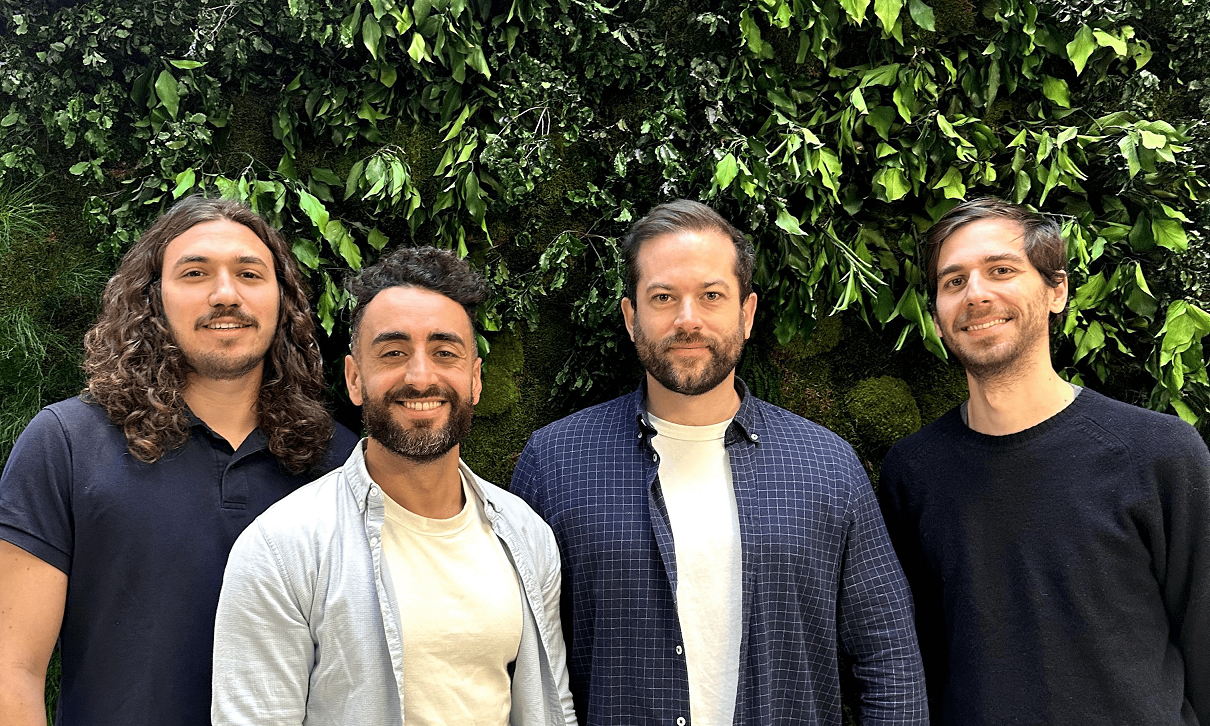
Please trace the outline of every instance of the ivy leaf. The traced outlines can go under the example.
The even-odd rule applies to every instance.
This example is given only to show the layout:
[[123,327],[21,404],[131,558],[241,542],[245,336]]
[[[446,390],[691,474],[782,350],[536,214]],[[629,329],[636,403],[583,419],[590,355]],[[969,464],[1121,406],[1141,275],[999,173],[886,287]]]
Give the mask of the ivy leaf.
[[1156,244],[1177,252],[1184,252],[1188,246],[1188,237],[1181,224],[1176,220],[1155,218],[1151,221],[1152,234]]
[[179,99],[177,83],[176,79],[165,69],[160,72],[154,85],[156,95],[162,105],[169,113],[174,120],[177,117],[179,108]]
[[414,62],[418,64],[423,60],[432,60],[429,55],[425,41],[418,31],[413,34],[412,40],[408,49],[408,53]]
[[1139,130],[1142,143],[1145,148],[1155,150],[1163,148],[1167,143],[1167,139],[1162,135],[1140,128]]
[[896,87],[893,96],[893,101],[901,116],[905,122],[910,123],[912,119],[913,107],[915,103],[915,94],[910,84],[906,83],[902,83]]
[[382,31],[380,26],[373,16],[367,15],[362,23],[361,30],[363,43],[372,56],[375,60],[379,60],[379,45],[382,35]]
[[1072,62],[1078,76],[1082,73],[1089,58],[1096,49],[1097,45],[1092,29],[1087,25],[1083,25],[1077,32],[1074,38],[1066,47],[1068,57]]
[[840,0],[840,3],[845,10],[849,17],[859,25],[863,23],[866,14],[871,0]]
[[728,153],[717,163],[714,176],[714,182],[719,188],[724,190],[730,187],[732,182],[738,173],[738,164],[736,159],[732,153]]
[[1112,48],[1119,57],[1124,57],[1128,54],[1126,42],[1106,32],[1099,30],[1094,30],[1093,34],[1098,44],[1103,47]]
[[940,180],[931,187],[935,190],[942,189],[945,198],[962,200],[966,195],[966,185],[964,184],[962,175],[958,168],[951,166]]
[[909,7],[911,18],[919,27],[927,31],[935,31],[935,18],[933,9],[921,0],[910,0]]
[[1138,155],[1136,142],[1130,134],[1122,137],[1118,145],[1123,157],[1127,160],[1129,176],[1132,180],[1141,170],[1141,166]]
[[888,34],[892,32],[898,20],[903,7],[904,0],[874,0],[875,12],[884,29]]
[[798,220],[785,209],[780,208],[776,220],[776,225],[788,234],[800,236],[805,236],[805,232],[801,228]]
[[1090,353],[1100,349],[1104,346],[1105,338],[1104,330],[1101,324],[1093,320],[1086,329],[1076,331],[1074,336],[1077,344],[1076,352],[1072,363],[1077,362]]
[[172,193],[173,199],[177,199],[195,186],[195,171],[191,168],[180,173],[175,177],[176,185]]
[[890,141],[890,130],[895,118],[895,110],[888,106],[880,106],[870,109],[866,120],[873,126],[881,138],[886,141]]
[[886,201],[892,202],[902,198],[910,191],[911,187],[902,170],[898,168],[891,167],[878,170],[873,178],[873,183],[883,190],[883,196]]
[[1048,76],[1043,76],[1043,92],[1046,97],[1062,108],[1071,108],[1068,84],[1064,80]]
[[298,189],[299,202],[300,206],[314,225],[322,232],[327,229],[329,218],[329,214],[324,205],[315,197],[303,189]]

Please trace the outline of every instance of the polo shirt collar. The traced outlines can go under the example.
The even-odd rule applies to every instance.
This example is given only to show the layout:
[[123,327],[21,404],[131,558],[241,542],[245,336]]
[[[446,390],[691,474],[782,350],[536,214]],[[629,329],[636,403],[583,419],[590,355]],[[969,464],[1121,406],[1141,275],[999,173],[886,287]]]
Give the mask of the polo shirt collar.
[[[245,455],[256,451],[268,449],[268,439],[258,426],[249,433],[236,452],[241,452]],[[221,441],[229,446],[229,442],[216,432],[204,421],[195,415],[186,404],[185,410],[187,419],[191,430],[201,429],[215,442]]]

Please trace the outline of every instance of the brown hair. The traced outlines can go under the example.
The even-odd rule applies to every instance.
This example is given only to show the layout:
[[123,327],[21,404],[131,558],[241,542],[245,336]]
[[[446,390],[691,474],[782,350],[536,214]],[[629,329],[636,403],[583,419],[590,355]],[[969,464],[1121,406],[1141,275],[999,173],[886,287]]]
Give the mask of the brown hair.
[[[926,233],[926,268],[930,308],[935,311],[938,280],[938,269],[941,247],[957,231],[968,224],[985,219],[1003,219],[1018,224],[1022,231],[1024,252],[1032,265],[1037,269],[1045,283],[1053,289],[1066,279],[1067,250],[1060,226],[1055,222],[1022,206],[1009,203],[994,197],[983,197],[961,203],[942,216]],[[1066,306],[1062,312],[1050,314],[1052,324],[1064,315]]]
[[735,273],[739,283],[739,301],[744,305],[752,291],[752,280],[754,265],[754,249],[752,243],[724,218],[709,206],[692,200],[678,199],[657,206],[631,227],[622,243],[622,250],[626,268],[625,293],[633,305],[637,305],[636,293],[639,276],[638,254],[643,242],[663,235],[686,231],[716,231],[727,237],[735,245],[736,255]]
[[126,254],[104,290],[100,319],[84,336],[86,387],[81,396],[102,406],[113,423],[123,429],[130,453],[141,462],[151,463],[189,439],[189,424],[183,392],[191,368],[168,328],[162,304],[161,278],[164,250],[172,240],[199,223],[224,220],[243,225],[256,234],[272,253],[279,294],[279,313],[275,334],[265,358],[263,377],[257,403],[257,424],[267,437],[269,450],[286,470],[299,474],[320,463],[335,429],[331,417],[319,399],[323,389],[322,358],[315,337],[315,326],[303,282],[286,241],[274,228],[244,204],[235,201],[191,196],[177,203],[142,235]]

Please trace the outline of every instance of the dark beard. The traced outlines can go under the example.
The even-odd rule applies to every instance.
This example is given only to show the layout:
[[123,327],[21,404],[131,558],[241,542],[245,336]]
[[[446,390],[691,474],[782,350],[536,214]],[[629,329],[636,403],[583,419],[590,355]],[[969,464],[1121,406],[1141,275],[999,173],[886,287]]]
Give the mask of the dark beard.
[[[742,319],[733,336],[723,339],[711,340],[700,334],[676,333],[657,343],[648,338],[636,318],[634,324],[634,340],[638,356],[646,371],[665,388],[676,393],[689,396],[701,395],[712,390],[722,383],[736,367],[743,352],[744,340],[742,329]],[[667,352],[672,345],[697,344],[706,343],[711,356],[707,364],[696,374],[682,373],[675,365]]]
[[[362,390],[363,406],[363,422],[370,436],[395,454],[418,463],[430,462],[441,457],[462,441],[469,433],[473,416],[473,404],[464,400],[451,388],[434,385],[423,391],[419,391],[409,386],[389,392],[380,400],[371,400],[363,384]],[[438,429],[426,423],[407,430],[391,416],[391,407],[396,400],[425,398],[440,397],[445,399],[450,408],[446,423]]]

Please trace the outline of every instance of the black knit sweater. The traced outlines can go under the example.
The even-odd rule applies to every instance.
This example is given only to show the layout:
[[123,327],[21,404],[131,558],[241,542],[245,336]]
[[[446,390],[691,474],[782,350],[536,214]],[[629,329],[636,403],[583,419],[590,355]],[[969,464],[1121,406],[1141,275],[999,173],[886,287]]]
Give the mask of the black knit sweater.
[[932,723],[965,726],[1000,724],[1116,724],[1210,726],[1210,454],[1194,429],[1175,417],[1142,410],[1086,390],[1062,412],[1030,429],[1008,436],[985,436],[966,427],[957,409],[892,447],[883,465],[880,490],[887,526],[915,597],[917,626],[928,683]]

